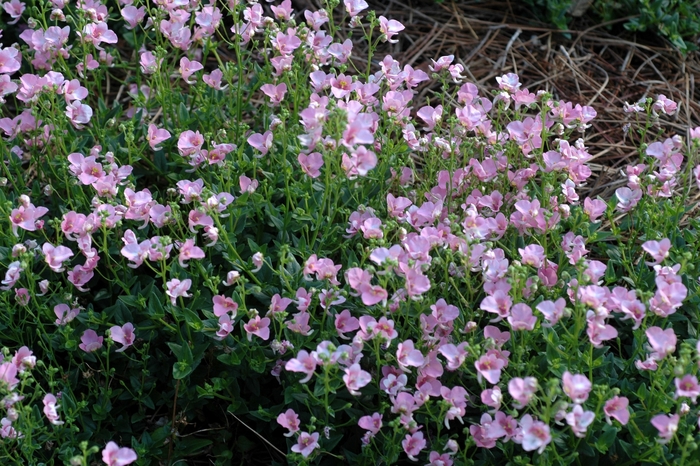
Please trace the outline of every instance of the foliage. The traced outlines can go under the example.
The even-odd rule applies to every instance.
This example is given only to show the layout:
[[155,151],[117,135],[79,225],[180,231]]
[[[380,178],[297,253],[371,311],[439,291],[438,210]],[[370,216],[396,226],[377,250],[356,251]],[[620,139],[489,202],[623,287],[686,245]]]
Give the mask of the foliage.
[[[589,11],[599,17],[601,21],[606,22],[629,17],[624,23],[624,27],[629,30],[642,32],[649,31],[654,32],[669,40],[674,46],[684,54],[698,49],[696,42],[700,33],[700,3],[696,0],[624,0],[618,1],[594,0]],[[572,0],[527,0],[528,4],[534,8],[535,13],[561,29],[565,30],[569,27],[571,8],[577,3]]]

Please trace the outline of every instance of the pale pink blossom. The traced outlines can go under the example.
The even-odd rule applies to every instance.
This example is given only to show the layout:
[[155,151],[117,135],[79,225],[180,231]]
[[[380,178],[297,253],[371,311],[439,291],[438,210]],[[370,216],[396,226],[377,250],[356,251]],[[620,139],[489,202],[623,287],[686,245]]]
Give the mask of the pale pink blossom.
[[534,420],[531,415],[527,414],[520,420],[520,425],[522,432],[522,446],[525,451],[531,451],[536,450],[541,455],[546,447],[552,440],[549,426],[543,422],[538,420]]
[[277,423],[281,426],[289,431],[289,432],[283,435],[286,437],[290,437],[300,430],[300,423],[299,418],[296,412],[292,409],[288,409],[288,410],[284,412],[279,414],[277,418]]
[[150,146],[154,150],[159,150],[162,148],[158,145],[162,142],[170,138],[171,134],[167,130],[163,129],[158,129],[155,124],[150,124],[148,128],[148,132],[147,139]]
[[533,377],[524,377],[526,378],[515,377],[508,382],[508,391],[515,401],[515,406],[517,409],[521,409],[529,403],[537,389],[537,380]]
[[124,447],[121,448],[114,442],[110,440],[102,451],[102,460],[109,466],[125,466],[132,463],[138,459],[136,452],[132,448]]
[[687,397],[691,399],[694,404],[698,396],[700,396],[700,385],[696,376],[690,374],[686,374],[681,378],[676,377],[674,380],[676,387],[676,392],[675,397]]
[[655,353],[651,355],[658,360],[664,359],[666,356],[675,352],[677,340],[676,334],[672,328],[669,328],[663,331],[660,327],[654,326],[647,329],[645,333],[651,346]]
[[606,401],[604,408],[604,412],[607,422],[610,423],[610,418],[616,418],[622,425],[626,425],[629,421],[630,416],[629,407],[629,401],[627,397],[616,396]]
[[306,374],[304,378],[300,380],[300,383],[307,383],[312,377],[314,375],[315,369],[319,362],[313,355],[304,350],[300,350],[296,358],[292,358],[286,363],[285,368],[287,371],[296,372],[300,372]]
[[417,461],[416,456],[426,447],[427,443],[422,432],[418,430],[418,432],[411,434],[407,434],[402,442],[402,446],[409,459],[413,461]]
[[78,308],[71,309],[68,304],[59,304],[54,307],[54,312],[57,317],[55,324],[58,326],[64,325],[70,322],[80,313],[80,309]]
[[248,340],[251,341],[253,335],[258,337],[265,341],[269,339],[270,333],[270,319],[266,317],[261,319],[257,314],[253,319],[250,319],[248,323],[244,324],[244,330],[246,331]]
[[58,409],[61,406],[57,402],[56,398],[53,394],[49,393],[44,396],[43,401],[44,406],[43,411],[45,415],[51,424],[56,425],[61,425],[65,422],[60,421],[60,417],[58,413]]
[[342,378],[351,395],[358,396],[360,395],[359,389],[367,385],[372,379],[371,375],[367,372],[361,369],[359,364],[356,363],[345,369],[345,374]]
[[319,432],[314,432],[312,435],[306,432],[302,432],[298,438],[297,443],[292,446],[291,449],[293,452],[300,453],[305,459],[312,454],[313,450],[319,447],[318,440],[320,436]]
[[580,404],[574,406],[571,412],[567,413],[565,418],[568,424],[572,429],[576,437],[585,438],[588,426],[595,420],[595,413],[591,411],[584,411]]
[[110,328],[110,339],[115,342],[120,344],[123,346],[115,351],[119,352],[123,352],[130,346],[134,344],[135,338],[134,327],[132,323],[128,322],[122,326],[114,326]]
[[658,431],[660,437],[657,441],[662,444],[668,443],[674,436],[678,429],[678,425],[680,420],[680,415],[678,414],[672,415],[660,414],[655,416],[651,419],[651,423]]
[[591,383],[585,375],[581,374],[572,375],[569,371],[565,371],[562,378],[563,390],[571,399],[575,404],[580,404],[587,400],[592,387]]
[[81,343],[78,347],[87,353],[96,351],[102,347],[103,341],[103,337],[97,335],[95,331],[91,329],[87,329],[81,337]]
[[186,279],[181,281],[178,279],[172,279],[166,283],[167,290],[166,291],[166,295],[170,297],[171,303],[174,306],[176,306],[176,301],[178,297],[192,297],[187,292],[190,288],[192,284],[191,279]]

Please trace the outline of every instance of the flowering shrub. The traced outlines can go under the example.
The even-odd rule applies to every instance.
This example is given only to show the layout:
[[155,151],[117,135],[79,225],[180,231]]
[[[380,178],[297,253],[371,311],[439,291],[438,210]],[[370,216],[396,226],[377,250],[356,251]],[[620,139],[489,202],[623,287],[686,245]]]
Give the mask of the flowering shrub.
[[[108,465],[171,463],[205,455],[216,464],[246,461],[258,441],[283,452],[291,464],[393,464],[407,459],[429,465],[563,463],[690,464],[697,460],[699,370],[696,219],[688,217],[700,167],[693,169],[700,146],[700,127],[683,136],[663,137],[664,118],[676,111],[676,103],[663,95],[629,104],[629,135],[639,146],[639,162],[627,167],[613,199],[583,198],[578,193],[592,175],[584,137],[596,110],[525,89],[514,73],[497,78],[498,88],[486,96],[462,77],[463,66],[448,55],[433,61],[429,74],[384,56],[375,70],[370,61],[380,42],[398,41],[404,25],[368,11],[364,0],[329,3],[320,11],[293,12],[291,3],[122,2],[110,8],[96,1],[25,3],[12,0],[3,6],[17,26],[3,31],[0,65],[2,171],[0,257],[2,267],[0,392],[3,398],[0,454],[20,465],[44,462],[88,465],[100,458]],[[353,56],[353,43],[336,35],[345,21],[370,47],[366,60]],[[436,79],[442,89],[427,106],[414,100],[416,87]]]

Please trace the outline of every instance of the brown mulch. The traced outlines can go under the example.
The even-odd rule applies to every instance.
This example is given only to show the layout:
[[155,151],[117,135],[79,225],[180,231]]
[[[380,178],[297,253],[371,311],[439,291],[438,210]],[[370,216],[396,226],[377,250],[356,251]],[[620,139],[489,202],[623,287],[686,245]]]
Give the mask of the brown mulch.
[[[623,20],[598,25],[585,17],[575,20],[567,32],[570,38],[548,25],[537,23],[519,2],[505,2],[500,0],[478,1],[392,0],[368,0],[370,7],[379,15],[402,22],[407,28],[400,33],[398,44],[382,44],[374,57],[375,62],[389,53],[403,65],[407,64],[427,72],[432,59],[451,54],[465,67],[465,76],[487,94],[497,86],[495,77],[510,72],[518,73],[524,86],[533,91],[543,89],[552,93],[555,98],[593,106],[599,114],[585,136],[586,144],[594,158],[590,165],[594,173],[584,194],[608,198],[615,189],[625,184],[619,173],[624,166],[635,161],[636,147],[622,131],[630,116],[623,112],[624,101],[632,103],[643,97],[655,97],[661,93],[679,103],[675,116],[664,118],[665,137],[675,134],[687,137],[687,129],[700,125],[700,104],[695,93],[695,78],[700,76],[700,64],[697,53],[691,53],[684,57],[662,38],[650,33],[632,34],[621,27]],[[421,89],[413,102],[424,102],[439,90],[439,83],[431,83]],[[357,41],[352,56],[366,56],[366,44]],[[306,0],[307,5],[319,0]]]

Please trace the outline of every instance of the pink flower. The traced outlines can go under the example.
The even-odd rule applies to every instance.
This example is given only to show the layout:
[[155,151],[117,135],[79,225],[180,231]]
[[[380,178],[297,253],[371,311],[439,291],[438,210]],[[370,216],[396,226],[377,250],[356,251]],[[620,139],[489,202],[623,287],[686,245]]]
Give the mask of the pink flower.
[[538,268],[541,266],[546,258],[544,248],[541,246],[536,244],[532,244],[525,247],[524,249],[520,248],[518,250],[521,256],[522,263]]
[[25,3],[18,0],[10,0],[5,2],[3,6],[4,10],[8,13],[13,20],[6,24],[10,25],[16,24],[19,20],[26,7]]
[[246,192],[250,194],[254,193],[259,185],[258,180],[252,180],[248,177],[242,174],[239,178],[239,184],[242,194]]
[[78,347],[87,353],[96,351],[102,347],[103,341],[103,337],[99,337],[95,331],[91,329],[87,329],[81,337],[81,343]]
[[524,377],[526,378],[515,377],[508,382],[508,389],[509,393],[514,399],[516,401],[515,406],[517,409],[521,409],[529,403],[537,389],[537,380],[533,377]]
[[663,330],[659,327],[654,326],[647,329],[645,333],[652,348],[655,352],[652,356],[659,360],[665,358],[668,354],[672,354],[676,348],[677,338],[672,328]]
[[671,241],[667,238],[665,238],[660,241],[647,241],[642,244],[642,248],[651,255],[655,262],[646,262],[647,265],[653,265],[660,264],[664,259],[668,257],[671,246]]
[[181,57],[179,71],[183,79],[188,84],[192,84],[196,83],[196,80],[191,80],[189,79],[195,72],[203,69],[203,65],[195,60],[191,61],[185,57]]
[[28,305],[31,298],[28,289],[24,288],[20,288],[15,290],[15,298],[17,303],[21,306],[26,306]]
[[676,392],[675,397],[687,397],[691,398],[692,402],[695,403],[698,396],[700,396],[700,386],[698,382],[698,378],[690,374],[686,374],[683,378],[675,378],[674,380],[676,387]]
[[591,411],[584,411],[581,405],[576,404],[571,412],[567,413],[565,418],[569,426],[571,426],[575,435],[580,438],[585,438],[588,426],[592,423],[595,418],[595,413]]
[[560,320],[564,313],[566,302],[563,298],[558,298],[556,302],[548,301],[543,301],[537,305],[536,309],[541,312],[549,323],[548,324],[544,324],[541,326],[553,326]]
[[302,311],[298,313],[293,315],[291,320],[286,322],[285,323],[288,329],[296,333],[299,333],[305,336],[309,336],[313,331],[309,325],[310,314],[306,311]]
[[277,423],[284,428],[290,431],[283,436],[290,437],[300,430],[299,426],[300,426],[299,418],[295,411],[289,408],[286,412],[280,413],[277,419]]
[[75,100],[66,106],[65,114],[76,129],[82,129],[85,124],[89,123],[93,115],[93,110],[88,104],[82,104],[80,100]]
[[56,425],[60,425],[64,423],[63,421],[60,421],[60,417],[57,411],[60,406],[57,403],[56,397],[52,394],[48,392],[43,399],[44,408],[43,411],[47,418],[51,424]]
[[679,414],[671,415],[660,414],[655,416],[651,419],[651,423],[659,432],[660,439],[656,440],[662,444],[668,443],[673,437],[677,431],[680,418]]
[[217,295],[213,297],[213,310],[214,314],[218,317],[231,313],[233,318],[235,318],[238,308],[238,304],[231,299],[222,295]]
[[348,339],[345,333],[357,330],[360,328],[359,318],[353,317],[348,309],[344,309],[340,314],[336,314],[335,319],[335,327],[338,334],[340,338]]
[[579,374],[573,375],[567,371],[563,375],[562,382],[564,391],[571,399],[575,404],[580,404],[587,400],[590,391],[592,387],[591,383],[585,375]]
[[255,133],[250,136],[247,141],[252,147],[258,150],[262,154],[258,155],[255,155],[255,157],[260,158],[268,153],[269,150],[272,146],[273,139],[273,135],[271,131],[268,131],[263,134]]
[[[178,150],[181,156],[186,157],[195,155],[201,153],[202,147],[204,140],[203,136],[199,131],[195,132],[188,130],[183,132],[179,135],[177,144]],[[179,188],[182,182],[183,185],[188,185],[193,183],[185,180],[180,181],[177,185]],[[195,183],[201,182],[198,180],[194,182]]]
[[109,466],[125,466],[132,463],[138,459],[136,453],[132,448],[124,447],[120,448],[114,441],[110,441],[102,451],[102,460]]
[[115,351],[122,352],[126,350],[129,346],[133,345],[135,339],[134,328],[132,323],[128,322],[122,326],[114,326],[110,328],[110,339],[115,342],[124,345],[119,349]]
[[549,426],[543,422],[534,420],[531,415],[527,414],[521,419],[520,424],[522,431],[522,446],[525,451],[531,451],[536,450],[540,455],[552,439]]
[[499,77],[495,77],[500,89],[510,93],[514,93],[519,90],[521,84],[519,80],[519,76],[514,73],[509,73]]
[[150,146],[154,150],[158,150],[162,148],[158,145],[162,142],[170,138],[171,134],[167,130],[163,129],[158,129],[155,124],[150,124],[148,128],[148,132],[147,139]]
[[68,248],[60,245],[55,247],[49,243],[45,243],[42,247],[46,262],[53,271],[59,273],[64,271],[63,262],[67,260],[75,254]]
[[617,209],[624,213],[628,212],[634,208],[642,197],[642,191],[639,189],[632,190],[627,187],[618,188],[615,193],[618,200]]
[[668,115],[673,115],[676,111],[677,107],[677,103],[669,99],[664,95],[660,94],[657,98],[652,107],[654,111]]
[[437,451],[432,451],[429,455],[429,459],[430,463],[425,466],[452,466],[454,463],[451,457],[451,452],[448,452],[441,454]]
[[20,261],[16,261],[11,263],[10,263],[4,279],[1,283],[6,286],[0,287],[0,289],[4,290],[8,290],[12,288],[20,278],[22,270]]
[[261,87],[261,91],[270,98],[271,104],[275,106],[279,105],[282,101],[287,92],[287,86],[284,82],[276,86],[272,84],[266,84]]
[[407,340],[402,343],[399,343],[399,347],[396,351],[396,362],[398,362],[400,369],[405,372],[410,372],[409,366],[416,367],[421,367],[425,361],[421,352],[414,348],[413,341]]
[[416,456],[426,447],[427,443],[422,432],[420,431],[413,434],[407,434],[405,438],[402,442],[402,446],[409,459],[413,461],[417,461]]
[[309,381],[314,374],[318,361],[315,357],[304,350],[300,350],[296,358],[292,358],[286,363],[285,368],[287,371],[304,373],[307,375],[299,383],[305,383]]
[[222,340],[228,336],[233,330],[233,326],[234,322],[229,314],[225,313],[219,317],[219,322],[218,320],[219,328],[216,333],[218,339]]
[[71,321],[80,313],[80,309],[76,308],[72,309],[66,304],[59,304],[54,307],[54,312],[58,318],[55,322],[56,326],[65,325]]
[[301,153],[299,154],[297,159],[302,169],[306,174],[312,178],[316,178],[321,175],[320,169],[324,164],[324,162],[322,154],[318,152],[314,152],[308,155]]
[[606,422],[611,423],[609,418],[616,418],[622,425],[626,425],[628,423],[630,416],[629,407],[629,401],[627,397],[623,397],[615,396],[606,402],[604,406],[604,413],[606,417]]
[[487,389],[482,391],[480,396],[482,403],[488,406],[497,410],[500,408],[502,401],[502,392],[499,386],[495,386],[491,389]]
[[475,367],[478,372],[477,377],[480,381],[482,377],[492,384],[496,384],[499,382],[501,375],[501,371],[505,366],[505,362],[494,354],[487,354],[480,357],[475,363]]
[[345,374],[342,378],[351,395],[358,396],[360,395],[359,389],[367,385],[372,379],[371,375],[367,372],[361,369],[359,364],[356,363],[345,369]]
[[23,205],[11,211],[10,218],[13,234],[18,237],[17,231],[18,227],[28,231],[37,231],[37,223],[41,217],[47,213],[48,209],[44,207],[36,207],[28,201],[27,205]]
[[257,272],[261,269],[264,264],[264,256],[261,252],[257,252],[251,257],[251,261],[254,267],[255,268],[250,271],[254,273]]
[[19,379],[17,379],[18,369],[16,365],[11,362],[8,362],[0,364],[0,384],[5,384],[10,391],[14,389],[19,382]]
[[491,320],[493,322],[497,322],[509,316],[512,304],[512,300],[506,291],[498,289],[492,295],[488,296],[483,299],[480,305],[480,309],[492,313],[497,314],[497,318]]
[[320,434],[317,432],[310,434],[306,432],[301,432],[301,433],[296,444],[291,447],[291,450],[294,452],[299,453],[305,458],[309,456],[313,451],[315,449],[319,446],[318,441]]
[[223,72],[218,68],[214,70],[209,74],[204,74],[202,77],[202,81],[210,87],[217,90],[225,90],[228,86],[228,84],[222,86]]
[[201,259],[206,256],[203,250],[195,245],[194,240],[190,238],[185,241],[187,242],[179,244],[180,252],[178,259],[178,261],[181,267],[186,268],[188,265],[184,262],[192,259]]
[[5,48],[0,48],[0,74],[5,74],[10,75],[19,70],[21,65],[21,60],[22,56],[17,48],[11,47]]
[[251,319],[247,324],[244,324],[244,330],[246,331],[248,340],[251,341],[252,339],[252,335],[256,335],[263,340],[268,340],[270,335],[270,331],[269,327],[270,323],[270,319],[266,317],[261,319],[260,316],[256,315],[255,318]]
[[467,350],[468,342],[463,342],[456,346],[450,343],[441,345],[438,349],[438,351],[447,361],[447,370],[452,371],[457,370],[464,362],[468,354]]
[[594,223],[602,216],[605,212],[607,208],[607,204],[603,201],[598,199],[592,200],[588,197],[584,201],[584,212],[589,216],[589,220]]
[[83,41],[92,43],[98,50],[102,50],[100,43],[115,44],[118,42],[118,38],[115,32],[109,30],[107,23],[102,21],[98,23],[90,23],[85,26],[81,36]]
[[382,420],[383,416],[381,414],[375,412],[371,416],[367,415],[360,418],[358,422],[359,427],[368,431],[375,435],[379,432],[382,426]]
[[172,306],[176,306],[176,299],[179,297],[188,297],[192,296],[187,293],[190,288],[192,284],[191,279],[186,279],[182,281],[178,279],[173,279],[165,283],[167,288],[166,293],[170,298]]
[[121,9],[122,18],[123,17],[127,24],[127,29],[134,29],[145,17],[146,9],[145,7],[137,8],[133,5],[129,5]]
[[383,35],[384,40],[390,43],[396,43],[399,41],[392,38],[401,31],[405,29],[405,26],[398,21],[394,20],[389,20],[383,16],[379,16],[380,30]]
[[33,369],[36,365],[36,356],[34,356],[32,351],[26,346],[24,346],[15,352],[15,354],[12,359],[13,364],[17,366],[19,373],[24,373],[28,369]]
[[346,8],[346,10],[350,17],[354,17],[358,15],[362,11],[369,7],[368,3],[364,0],[344,0],[344,4]]
[[145,74],[153,74],[157,71],[162,60],[158,60],[154,54],[149,51],[145,51],[140,54],[140,63],[141,71]]
[[534,316],[530,307],[523,303],[518,303],[511,308],[511,315],[507,317],[508,322],[510,323],[513,330],[523,330],[532,331],[538,319]]

